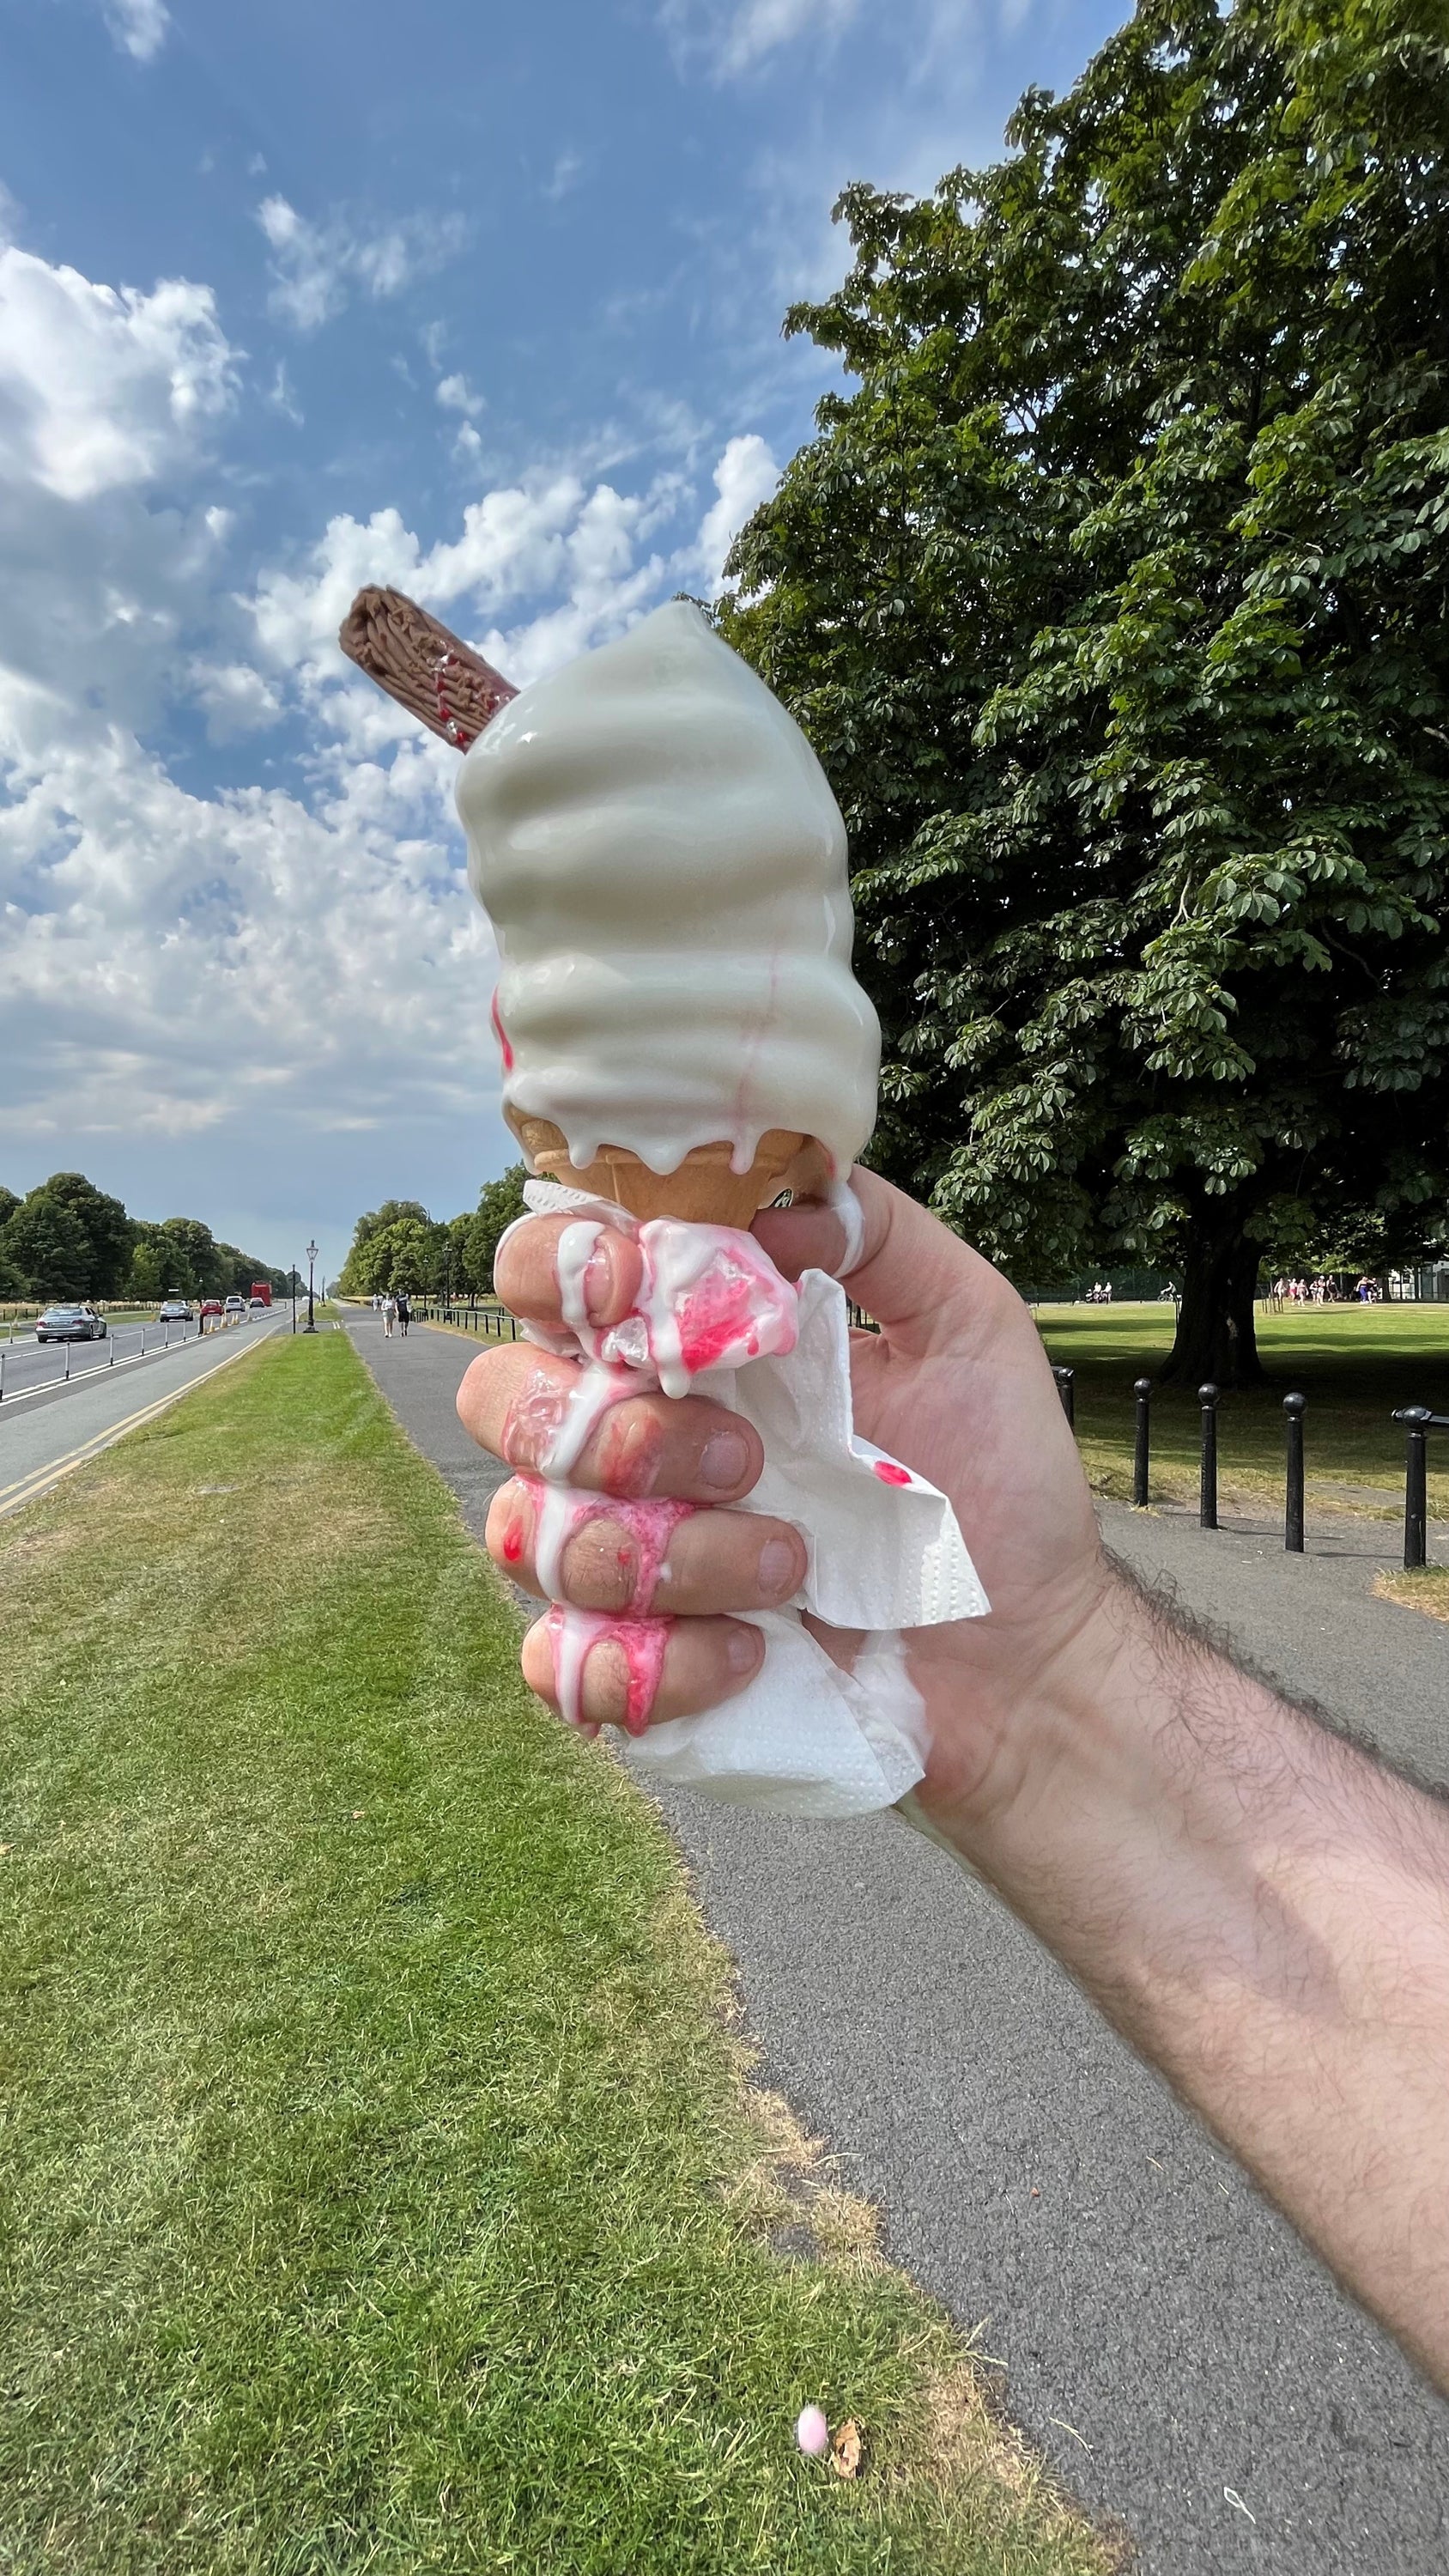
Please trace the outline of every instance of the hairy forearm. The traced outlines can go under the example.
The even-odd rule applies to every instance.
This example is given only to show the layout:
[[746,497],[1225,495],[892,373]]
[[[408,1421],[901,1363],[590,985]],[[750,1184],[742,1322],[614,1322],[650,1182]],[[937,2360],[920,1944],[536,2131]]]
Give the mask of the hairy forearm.
[[1449,1813],[1238,1669],[1118,1580],[1033,1725],[1032,1753],[1014,1793],[986,1825],[957,1837],[961,1848],[1249,2168],[1347,2284],[1449,2386]]

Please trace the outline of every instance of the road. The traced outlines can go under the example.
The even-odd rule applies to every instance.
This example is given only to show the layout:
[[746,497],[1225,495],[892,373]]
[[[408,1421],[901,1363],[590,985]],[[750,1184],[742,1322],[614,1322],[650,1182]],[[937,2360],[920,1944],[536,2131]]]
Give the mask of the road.
[[[890,1815],[842,1826],[807,1825],[730,1810],[676,1792],[662,1803],[708,1922],[732,1950],[762,2073],[839,2155],[846,2181],[883,2211],[885,2250],[979,2339],[1006,2406],[1082,2502],[1133,2532],[1145,2576],[1433,2576],[1449,2562],[1449,2413],[1152,2073],[1108,2030],[1071,1982],[993,1896]],[[1122,1511],[1106,1513],[1110,1543],[1150,1574],[1166,1573],[1189,1605],[1228,1621],[1257,1661],[1443,1780],[1449,1773],[1449,1656],[1442,1628],[1368,1597],[1375,1561],[1392,1561],[1394,1530],[1354,1531],[1291,1561],[1262,1533],[1211,1533]],[[344,1319],[405,1429],[451,1484],[476,1534],[501,1473],[461,1432],[452,1398],[473,1346],[425,1327],[389,1344],[371,1313],[344,1310]]]
[[13,1340],[0,1333],[0,1401],[6,1402],[39,1386],[62,1383],[97,1368],[122,1367],[157,1350],[174,1349],[198,1337],[196,1324],[163,1326],[151,1319],[144,1323],[119,1323],[101,1341],[37,1344],[32,1325],[21,1329]]
[[[291,1306],[264,1320],[149,1352],[146,1357],[35,1391],[12,1404],[8,1396],[0,1408],[0,1517],[21,1508],[65,1474],[206,1376],[274,1332],[291,1329]],[[76,1346],[87,1357],[103,1353],[103,1344]]]

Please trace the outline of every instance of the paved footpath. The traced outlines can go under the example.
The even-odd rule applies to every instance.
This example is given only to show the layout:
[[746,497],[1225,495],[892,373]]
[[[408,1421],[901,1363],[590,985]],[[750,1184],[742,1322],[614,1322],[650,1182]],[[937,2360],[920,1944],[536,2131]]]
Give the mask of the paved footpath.
[[276,1318],[205,1336],[152,1353],[130,1365],[102,1368],[58,1387],[0,1403],[0,1518],[22,1507],[74,1469],[155,1414],[198,1381],[284,1327],[280,1312]]
[[[847,2181],[882,2208],[888,2255],[939,2299],[993,2360],[1004,2403],[1082,2502],[1132,2531],[1146,2576],[1207,2576],[1252,2569],[1278,2576],[1440,2576],[1449,2564],[1449,2413],[1001,1904],[892,1816],[818,1827],[717,1808],[678,1792],[662,1802],[708,1920],[736,1957],[744,2006],[771,2081],[839,2155]],[[1110,1543],[1149,1574],[1174,1579],[1185,1604],[1227,1625],[1258,1663],[1440,1780],[1449,1779],[1449,1630],[1368,1596],[1374,1567],[1393,1558],[1395,1531],[1348,1533],[1292,1562],[1270,1536],[1107,1510]],[[347,1321],[402,1424],[452,1485],[476,1533],[501,1472],[461,1432],[452,1399],[474,1345],[425,1327],[390,1345],[370,1312]]]

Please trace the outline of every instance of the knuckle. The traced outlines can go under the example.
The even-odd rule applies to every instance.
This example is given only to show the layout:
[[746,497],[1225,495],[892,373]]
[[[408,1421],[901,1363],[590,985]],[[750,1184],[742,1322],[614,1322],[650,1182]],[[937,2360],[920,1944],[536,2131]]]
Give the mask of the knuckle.
[[647,1496],[655,1484],[663,1445],[663,1428],[645,1403],[631,1402],[618,1406],[601,1427],[595,1442],[598,1481],[602,1491],[626,1498]]

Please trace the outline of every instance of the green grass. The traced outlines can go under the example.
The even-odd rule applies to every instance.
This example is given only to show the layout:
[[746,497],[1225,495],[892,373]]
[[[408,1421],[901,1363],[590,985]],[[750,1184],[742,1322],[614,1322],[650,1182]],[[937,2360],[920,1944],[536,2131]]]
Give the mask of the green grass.
[[[1266,1388],[1223,1395],[1219,1410],[1220,1494],[1225,1507],[1258,1510],[1282,1506],[1285,1451],[1283,1396],[1292,1388],[1306,1393],[1305,1476],[1308,1507],[1321,1512],[1358,1508],[1390,1519],[1403,1508],[1404,1433],[1389,1417],[1395,1408],[1416,1402],[1449,1412],[1449,1305],[1386,1305],[1288,1310],[1279,1316],[1259,1312],[1259,1348],[1270,1379]],[[1043,1307],[1035,1311],[1052,1362],[1075,1368],[1078,1441],[1093,1485],[1116,1500],[1132,1498],[1133,1380],[1158,1368],[1172,1345],[1172,1306]],[[1200,1412],[1191,1389],[1156,1388],[1152,1400],[1152,1500],[1185,1501],[1196,1498]],[[1430,1437],[1430,1511],[1449,1517],[1449,1433]]]
[[1449,1568],[1427,1567],[1414,1571],[1398,1569],[1381,1571],[1376,1578],[1374,1588],[1381,1596],[1441,1621],[1449,1622]]
[[[0,1845],[0,2569],[150,2576],[504,2570],[644,2576],[803,2570],[1087,2576],[1110,2557],[986,2408],[959,2339],[873,2249],[873,2226],[778,2103],[750,2093],[724,1956],[699,1925],[668,1837],[620,1768],[539,1715],[515,1676],[516,1617],[433,1474],[403,1442],[342,1334],[265,1345],[0,1531],[4,1807]],[[793,2416],[810,2399],[865,2430],[867,2470],[849,2485],[793,2450]]]

